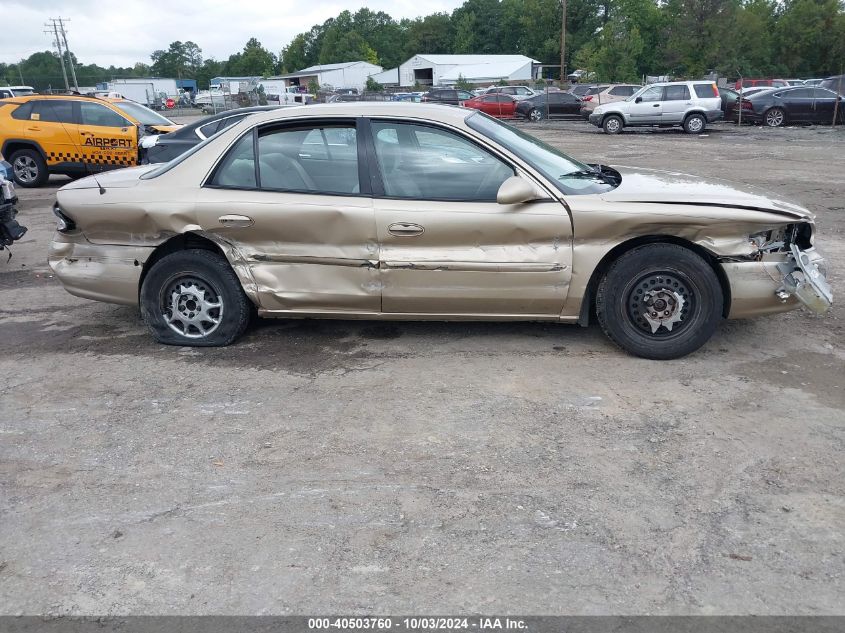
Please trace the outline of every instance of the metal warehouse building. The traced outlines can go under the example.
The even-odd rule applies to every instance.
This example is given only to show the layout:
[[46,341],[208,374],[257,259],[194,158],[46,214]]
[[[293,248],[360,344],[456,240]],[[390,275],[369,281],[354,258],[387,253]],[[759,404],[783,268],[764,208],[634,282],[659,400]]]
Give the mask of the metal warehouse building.
[[522,55],[457,55],[417,54],[398,67],[372,75],[373,80],[384,85],[391,86],[411,87],[417,83],[428,86],[447,85],[456,83],[461,77],[471,83],[481,84],[497,82],[501,80],[512,82],[526,82],[537,79],[541,62]]
[[322,87],[330,87],[335,89],[344,88],[355,88],[363,92],[368,76],[382,72],[382,67],[363,61],[352,61],[342,63],[315,65],[293,73],[280,75],[267,78],[271,80],[285,80],[287,85],[307,86],[313,79]]

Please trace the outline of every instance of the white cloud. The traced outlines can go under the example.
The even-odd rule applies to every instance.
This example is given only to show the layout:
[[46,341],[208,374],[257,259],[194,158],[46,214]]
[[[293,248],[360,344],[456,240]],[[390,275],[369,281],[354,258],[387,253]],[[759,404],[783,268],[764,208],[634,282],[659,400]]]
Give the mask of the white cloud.
[[[152,51],[165,48],[174,40],[192,40],[202,48],[204,57],[223,59],[241,50],[249,37],[256,37],[267,48],[277,54],[297,33],[307,30],[346,9],[354,12],[364,4],[321,0],[195,0],[189,3],[142,0],[3,0],[3,36],[0,40],[0,62],[14,63],[36,52],[52,49],[52,37],[43,32],[48,18],[61,17],[71,19],[67,25],[69,46],[81,63],[96,63],[102,66],[129,66],[139,61],[149,64]],[[385,11],[397,19],[415,17],[441,11],[450,11],[461,4],[463,0],[433,0],[423,3],[406,0],[375,0],[365,4],[373,11]]]

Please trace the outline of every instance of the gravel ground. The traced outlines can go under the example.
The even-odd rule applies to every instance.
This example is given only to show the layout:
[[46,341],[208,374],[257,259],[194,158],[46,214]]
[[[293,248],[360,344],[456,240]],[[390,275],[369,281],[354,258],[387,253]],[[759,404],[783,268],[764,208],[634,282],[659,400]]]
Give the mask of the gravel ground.
[[[263,321],[228,349],[170,348],[154,344],[133,309],[72,298],[50,275],[44,259],[54,223],[49,209],[61,177],[46,188],[20,191],[21,221],[31,228],[0,275],[0,613],[52,614],[467,613],[576,614],[845,614],[845,522],[845,311],[840,304],[824,317],[801,312],[723,325],[709,345],[689,358],[660,363],[629,357],[606,340],[598,329],[544,324],[394,323],[327,321]],[[829,258],[830,279],[839,298],[845,291],[845,131],[819,127],[774,130],[717,125],[698,137],[670,130],[606,136],[583,122],[554,122],[523,127],[584,160],[672,169],[751,183],[794,197],[818,213],[819,247]]]

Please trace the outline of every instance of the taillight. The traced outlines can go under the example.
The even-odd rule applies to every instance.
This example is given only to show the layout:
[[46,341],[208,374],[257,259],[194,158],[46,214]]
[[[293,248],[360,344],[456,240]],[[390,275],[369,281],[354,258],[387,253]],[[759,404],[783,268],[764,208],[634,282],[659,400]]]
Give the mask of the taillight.
[[593,99],[593,95],[587,95],[582,98],[582,101],[590,101]]
[[750,101],[746,100],[742,100],[744,101],[741,101],[741,109],[744,110],[752,111],[754,110],[753,105]]
[[720,95],[717,84],[715,83],[712,84],[715,95],[715,97],[719,97]]

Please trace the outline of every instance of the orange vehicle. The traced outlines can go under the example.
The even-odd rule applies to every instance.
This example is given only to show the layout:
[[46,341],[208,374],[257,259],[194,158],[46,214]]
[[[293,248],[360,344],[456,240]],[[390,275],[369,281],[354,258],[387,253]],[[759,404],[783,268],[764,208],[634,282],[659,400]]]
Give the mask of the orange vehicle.
[[36,187],[45,183],[50,174],[63,174],[76,177],[107,170],[138,164],[138,140],[145,135],[166,133],[182,127],[138,103],[124,99],[106,99],[77,95],[30,95],[0,100],[0,150],[11,164],[15,182],[24,187]]

